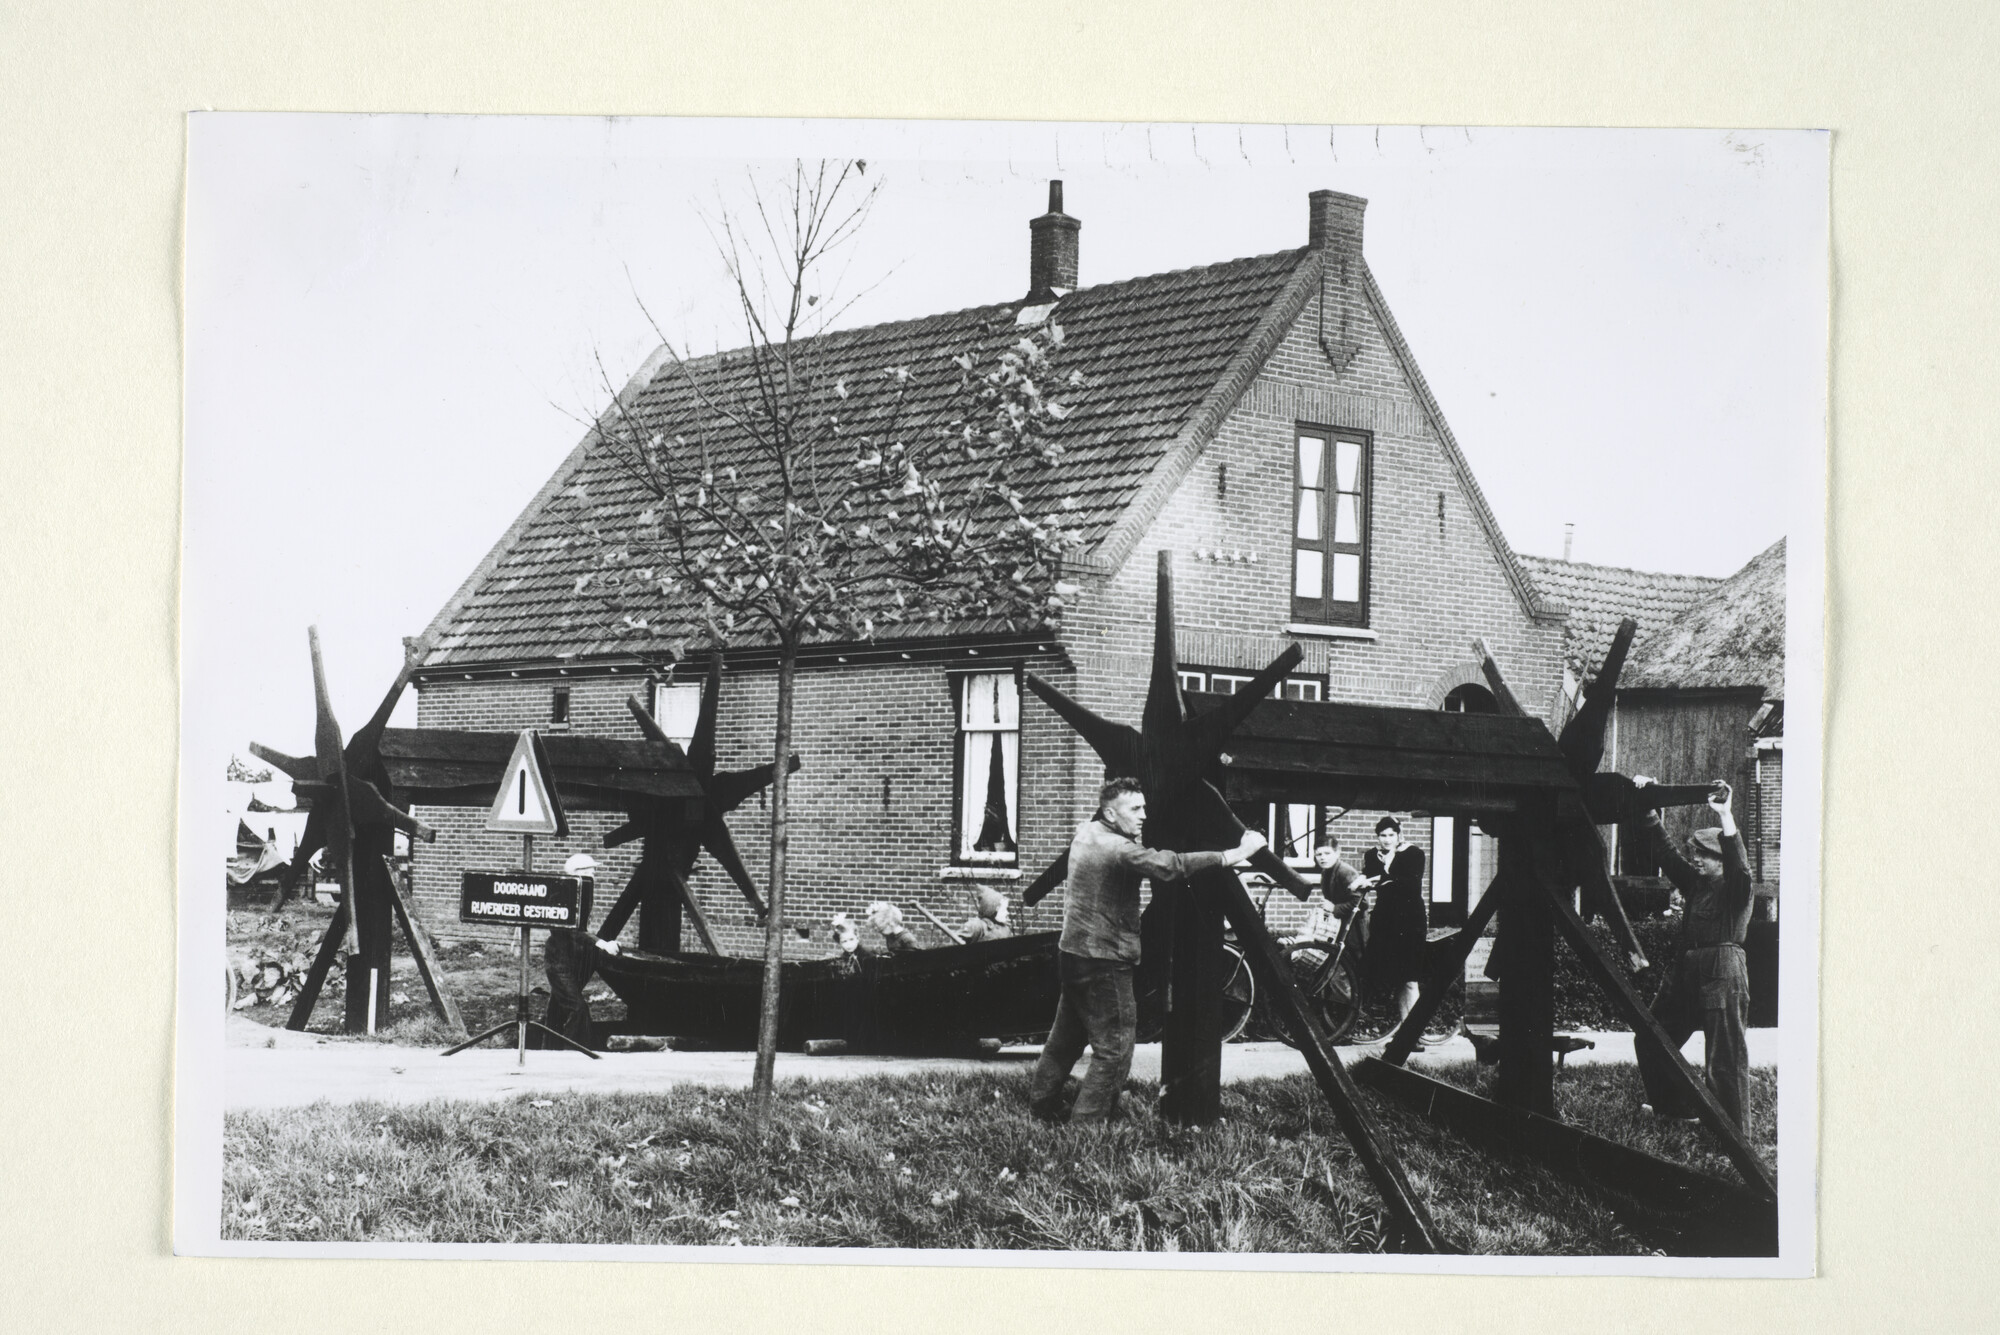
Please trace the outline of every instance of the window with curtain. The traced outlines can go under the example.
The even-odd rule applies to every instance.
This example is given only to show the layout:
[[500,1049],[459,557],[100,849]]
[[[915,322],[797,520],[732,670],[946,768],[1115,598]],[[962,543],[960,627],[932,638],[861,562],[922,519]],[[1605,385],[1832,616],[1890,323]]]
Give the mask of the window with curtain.
[[1296,471],[1292,616],[1303,622],[1334,625],[1365,625],[1367,610],[1367,532],[1368,444],[1364,436],[1316,429],[1301,429],[1296,436]]
[[957,857],[960,862],[1013,865],[1017,860],[1019,772],[1019,692],[1014,673],[974,673],[959,678]]
[[700,684],[661,684],[656,686],[653,709],[654,718],[671,739],[685,750],[691,742],[699,715],[702,688]]

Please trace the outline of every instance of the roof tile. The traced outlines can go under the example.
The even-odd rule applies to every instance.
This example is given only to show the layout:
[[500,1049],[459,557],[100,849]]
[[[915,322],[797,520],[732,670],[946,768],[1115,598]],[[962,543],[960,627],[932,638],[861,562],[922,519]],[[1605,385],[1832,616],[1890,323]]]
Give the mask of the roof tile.
[[[1063,496],[1075,498],[1075,519],[1090,547],[1102,540],[1281,292],[1306,252],[1296,250],[1080,289],[1059,301],[1052,316],[1067,333],[1059,372],[1081,371],[1090,385],[1054,436],[1064,447],[1063,461],[1020,487],[1032,504]],[[431,668],[601,653],[609,637],[609,617],[574,586],[592,562],[566,535],[562,506],[543,496],[485,575],[444,621],[425,664]],[[820,335],[810,346],[818,375],[841,379],[851,392],[843,407],[851,424],[897,412],[914,429],[947,419],[953,375],[918,374],[899,403],[881,373],[890,366],[935,364],[975,345],[987,357],[1019,337],[1012,324],[1017,302]],[[706,425],[713,459],[747,469],[758,465],[753,441],[716,424],[701,402],[739,392],[749,384],[750,349],[665,366],[638,394],[629,411],[648,428],[693,438]],[[646,499],[643,488],[621,473],[608,450],[586,451],[562,491],[593,495],[599,520],[611,526],[636,517]]]

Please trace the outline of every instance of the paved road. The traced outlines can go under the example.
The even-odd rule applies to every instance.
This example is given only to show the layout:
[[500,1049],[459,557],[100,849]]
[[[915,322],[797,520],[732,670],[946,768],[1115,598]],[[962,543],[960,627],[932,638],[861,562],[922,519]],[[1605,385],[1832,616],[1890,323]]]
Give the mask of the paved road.
[[[229,1044],[225,1051],[225,1107],[232,1110],[295,1107],[320,1102],[418,1102],[435,1098],[499,1100],[527,1094],[655,1091],[686,1083],[747,1087],[754,1054],[735,1052],[613,1052],[596,1061],[576,1052],[530,1051],[521,1067],[512,1049],[482,1048],[445,1058],[432,1050],[290,1033],[231,1016]],[[779,1054],[777,1078],[831,1080],[951,1070],[1027,1069],[1036,1049],[1009,1049],[989,1060]],[[1229,1082],[1305,1072],[1300,1054],[1278,1043],[1238,1043],[1224,1047],[1222,1078]],[[1571,1063],[1633,1060],[1630,1033],[1593,1034],[1598,1047],[1571,1055]],[[1414,1067],[1472,1059],[1471,1045],[1462,1037],[1411,1058]],[[1752,1030],[1749,1051],[1753,1065],[1776,1064],[1777,1031]],[[1132,1073],[1141,1079],[1158,1078],[1160,1045],[1139,1045]],[[1350,1062],[1374,1050],[1363,1046],[1340,1049]],[[1701,1038],[1697,1034],[1686,1051],[1692,1060],[1700,1060]]]

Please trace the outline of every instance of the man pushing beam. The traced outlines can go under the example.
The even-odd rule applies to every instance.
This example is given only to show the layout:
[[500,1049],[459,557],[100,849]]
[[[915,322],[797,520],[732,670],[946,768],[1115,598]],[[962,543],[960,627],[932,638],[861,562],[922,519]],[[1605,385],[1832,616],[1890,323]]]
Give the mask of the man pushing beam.
[[[1267,844],[1263,836],[1246,830],[1233,850],[1179,853],[1139,843],[1146,818],[1146,797],[1136,778],[1113,778],[1100,789],[1098,813],[1078,827],[1069,851],[1067,890],[1059,949],[1060,1002],[1034,1073],[1030,1096],[1033,1113],[1044,1120],[1105,1121],[1117,1116],[1118,1098],[1130,1069],[1138,1021],[1132,976],[1141,955],[1139,881],[1148,876],[1157,883],[1179,881],[1198,871],[1243,863]],[[1072,1108],[1064,1106],[1065,1083],[1087,1042],[1092,1051],[1091,1064]]]

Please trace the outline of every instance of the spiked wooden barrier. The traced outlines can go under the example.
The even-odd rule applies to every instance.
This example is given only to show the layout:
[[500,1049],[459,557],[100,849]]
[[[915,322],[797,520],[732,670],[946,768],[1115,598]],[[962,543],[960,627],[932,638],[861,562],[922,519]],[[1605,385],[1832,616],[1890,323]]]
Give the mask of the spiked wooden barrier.
[[[1175,647],[1170,553],[1160,553],[1152,674],[1140,729],[1105,720],[1030,673],[1027,685],[1086,740],[1111,773],[1137,777],[1148,797],[1148,842],[1179,851],[1228,848],[1244,831],[1228,800],[1321,802],[1473,815],[1500,837],[1500,871],[1460,933],[1436,946],[1418,1007],[1388,1043],[1386,1061],[1402,1062],[1488,922],[1500,915],[1502,1057],[1498,1093],[1504,1104],[1542,1116],[1553,1115],[1553,974],[1555,933],[1561,931],[1643,1043],[1666,1042],[1623,973],[1586,931],[1568,899],[1575,888],[1610,926],[1634,971],[1648,965],[1610,880],[1597,823],[1624,820],[1641,811],[1703,800],[1707,787],[1638,789],[1621,775],[1596,773],[1617,676],[1637,626],[1625,620],[1577,715],[1557,738],[1522,709],[1484,643],[1474,643],[1501,709],[1500,717],[1264,698],[1299,662],[1299,648],[1290,647],[1239,691],[1196,713],[1181,691]],[[1198,874],[1192,885],[1157,887],[1152,910],[1170,916],[1172,997],[1162,1050],[1162,1112],[1174,1120],[1205,1123],[1219,1114],[1219,978],[1208,968],[1226,920],[1287,1030],[1300,1035],[1309,1067],[1390,1211],[1397,1246],[1421,1252],[1446,1248],[1390,1146],[1356,1099],[1355,1087],[1289,973],[1286,960],[1234,872]],[[1774,1185],[1751,1147],[1676,1053],[1674,1070],[1756,1198],[1775,1202]],[[1263,850],[1252,864],[1303,900],[1310,889],[1272,850]],[[1066,857],[1031,881],[1023,900],[1032,905],[1066,878]]]
[[[1437,1252],[1445,1247],[1428,1212],[1411,1188],[1393,1147],[1374,1124],[1310,1008],[1293,987],[1288,965],[1233,871],[1198,876],[1194,885],[1159,887],[1155,902],[1172,914],[1172,988],[1162,1052],[1162,1112],[1173,1121],[1214,1122],[1220,1105],[1220,971],[1213,968],[1225,916],[1235,927],[1260,985],[1279,1000],[1326,1098],[1390,1212],[1396,1245],[1408,1251]],[[1225,743],[1250,710],[1298,664],[1301,651],[1294,645],[1216,709],[1190,718],[1180,683],[1175,645],[1171,553],[1159,555],[1153,670],[1140,730],[1104,719],[1030,673],[1027,685],[1080,733],[1112,773],[1138,778],[1148,797],[1147,837],[1158,846],[1184,851],[1232,847],[1246,829],[1206,775],[1220,764]],[[1266,848],[1251,863],[1304,900],[1311,888],[1274,852]]]
[[[625,891],[606,918],[599,935],[615,939],[636,905],[640,916],[639,948],[655,953],[679,952],[683,909],[692,917],[696,930],[711,953],[719,953],[712,934],[686,881],[701,851],[706,850],[736,884],[761,923],[767,911],[723,817],[774,780],[774,764],[717,774],[715,747],[722,668],[721,654],[713,653],[710,658],[695,730],[684,754],[636,697],[628,697],[627,707],[650,742],[682,760],[699,790],[697,798],[674,800],[635,793],[626,808],[629,820],[603,838],[607,848],[638,839],[644,841],[641,859]],[[795,754],[788,767],[795,772],[801,763]]]
[[[1603,751],[1601,735],[1608,710],[1593,710],[1594,701],[1611,698],[1636,622],[1624,619],[1582,709],[1566,726],[1559,744],[1570,767],[1591,767],[1579,777],[1579,795],[1560,794],[1542,828],[1525,828],[1519,817],[1492,823],[1501,837],[1501,872],[1464,928],[1434,959],[1417,1005],[1386,1044],[1382,1059],[1397,1066],[1406,1060],[1495,907],[1501,910],[1501,937],[1494,949],[1502,958],[1500,1100],[1546,1115],[1554,1114],[1549,1066],[1553,1025],[1541,998],[1550,991],[1554,933],[1559,931],[1639,1042],[1668,1054],[1665,1064],[1746,1183],[1763,1199],[1775,1203],[1775,1183],[1741,1130],[1717,1103],[1705,1080],[1682,1059],[1629,980],[1585,928],[1569,899],[1578,885],[1598,905],[1617,904],[1595,822],[1627,818],[1632,812],[1706,799],[1707,788],[1691,786],[1657,792],[1636,788],[1622,775],[1596,773]],[[1504,713],[1522,712],[1495,657],[1480,640],[1473,646]],[[1615,932],[1631,933],[1621,908],[1610,921]],[[1601,806],[1588,807],[1591,792],[1599,794]],[[1643,963],[1634,940],[1628,949]]]
[[[344,744],[331,708],[317,630],[309,629],[316,707],[314,756],[301,759],[252,742],[252,752],[289,775],[311,810],[289,874],[294,884],[305,875],[310,858],[322,849],[344,892],[288,1020],[288,1028],[305,1029],[336,957],[347,954],[348,984],[344,1026],[352,1033],[367,1027],[370,977],[374,978],[376,1014],[388,1013],[391,922],[400,925],[436,1012],[458,1033],[465,1028],[437,967],[434,948],[388,865],[396,830],[430,841],[436,833],[408,813],[412,805],[485,807],[492,801],[515,734],[387,727],[388,719],[429,646],[421,640],[410,646],[401,671],[368,723]],[[765,909],[722,817],[771,781],[771,764],[717,775],[714,752],[721,664],[712,656],[697,725],[688,753],[669,739],[637,699],[627,701],[645,737],[639,741],[569,735],[543,739],[563,802],[571,810],[623,810],[628,821],[605,838],[606,846],[645,839],[638,868],[599,931],[614,938],[635,910],[641,913],[641,948],[678,952],[683,910],[711,953],[717,942],[686,880],[700,851],[707,850],[733,879],[761,919]]]
[[408,653],[402,670],[373,717],[345,744],[331,706],[316,626],[308,631],[315,700],[315,754],[310,758],[294,757],[251,742],[250,750],[294,779],[295,791],[311,808],[288,876],[294,886],[306,875],[309,859],[321,849],[343,889],[342,902],[314,959],[288,1021],[289,1029],[304,1030],[340,945],[348,945],[345,1027],[351,1032],[367,1029],[371,1014],[386,1016],[390,999],[390,922],[397,916],[439,1016],[462,1031],[462,1022],[430,965],[435,956],[419,922],[406,910],[388,863],[397,829],[419,839],[435,840],[435,832],[386,798],[378,747],[396,703],[415,668],[419,649]]

